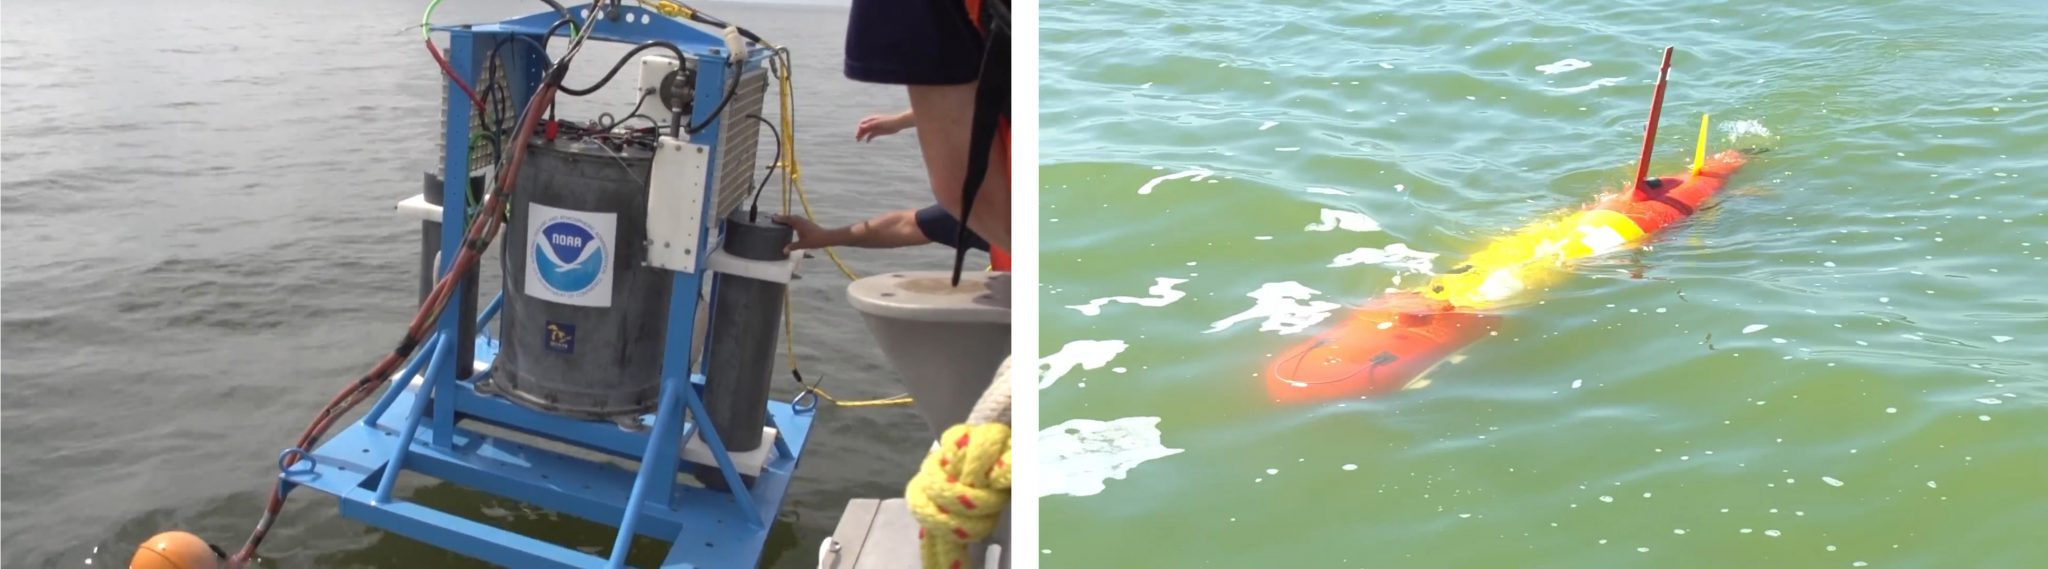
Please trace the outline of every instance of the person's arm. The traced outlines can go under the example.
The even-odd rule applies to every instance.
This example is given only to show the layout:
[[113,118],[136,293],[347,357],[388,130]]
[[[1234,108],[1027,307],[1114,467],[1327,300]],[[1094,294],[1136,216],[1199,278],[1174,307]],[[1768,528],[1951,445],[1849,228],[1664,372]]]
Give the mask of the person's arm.
[[842,246],[866,248],[894,248],[927,244],[932,242],[919,227],[916,220],[917,210],[901,210],[883,214],[849,226],[827,229],[802,216],[772,216],[775,222],[791,226],[797,233],[797,239],[785,248],[786,252],[808,249]]
[[862,141],[870,141],[879,137],[893,134],[916,127],[916,121],[914,113],[908,109],[899,113],[883,115],[875,115],[864,118],[857,126],[856,139]]

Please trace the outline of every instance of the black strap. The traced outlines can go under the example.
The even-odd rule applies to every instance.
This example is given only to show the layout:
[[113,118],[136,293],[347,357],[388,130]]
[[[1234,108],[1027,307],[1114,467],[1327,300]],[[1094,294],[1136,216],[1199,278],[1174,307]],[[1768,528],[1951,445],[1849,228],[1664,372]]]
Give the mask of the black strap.
[[983,0],[981,20],[986,42],[976,93],[969,148],[968,167],[962,193],[961,222],[956,235],[956,253],[951,282],[953,286],[959,286],[967,251],[968,222],[980,188],[988,173],[991,153],[1001,119],[1008,117],[1010,106],[1010,43],[1009,14],[1004,0]]

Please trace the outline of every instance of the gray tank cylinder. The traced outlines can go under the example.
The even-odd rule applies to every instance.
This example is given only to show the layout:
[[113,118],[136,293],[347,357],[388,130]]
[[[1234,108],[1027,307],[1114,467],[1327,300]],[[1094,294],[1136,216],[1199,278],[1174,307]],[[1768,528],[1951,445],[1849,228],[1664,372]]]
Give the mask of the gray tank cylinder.
[[[706,373],[705,403],[710,420],[729,452],[746,452],[761,447],[778,338],[787,284],[722,273],[715,276],[709,358]],[[792,241],[794,233],[790,227],[771,222],[766,214],[751,222],[744,211],[736,209],[724,223],[724,252],[745,259],[763,261],[787,260],[783,248]]]
[[501,349],[492,378],[497,390],[516,402],[545,412],[581,418],[619,418],[653,411],[658,400],[672,273],[645,265],[647,190],[653,152],[631,148],[615,151],[587,142],[535,142],[529,149],[513,190],[510,221],[504,225],[502,251],[505,297],[501,317]]

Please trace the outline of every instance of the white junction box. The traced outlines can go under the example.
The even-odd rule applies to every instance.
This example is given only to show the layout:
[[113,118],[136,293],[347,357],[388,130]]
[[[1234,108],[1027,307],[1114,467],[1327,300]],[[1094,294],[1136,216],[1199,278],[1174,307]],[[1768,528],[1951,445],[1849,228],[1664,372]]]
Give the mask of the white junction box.
[[[666,122],[673,119],[672,113],[663,102],[660,89],[662,81],[671,73],[681,69],[681,63],[672,57],[661,55],[650,55],[641,57],[638,82],[640,100],[635,102],[639,105],[639,113],[653,118],[658,122]],[[618,121],[624,122],[627,117],[620,117]]]
[[702,218],[704,193],[710,156],[709,148],[664,135],[660,140],[651,168],[646,226],[648,241],[648,265],[679,272],[692,273],[697,271],[698,243],[704,224]]

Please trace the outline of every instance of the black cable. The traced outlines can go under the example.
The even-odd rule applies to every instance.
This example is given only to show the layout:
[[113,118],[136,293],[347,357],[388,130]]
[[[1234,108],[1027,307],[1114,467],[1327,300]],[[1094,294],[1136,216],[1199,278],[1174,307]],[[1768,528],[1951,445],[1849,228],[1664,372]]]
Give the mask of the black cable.
[[725,95],[719,103],[708,115],[704,123],[691,126],[686,129],[687,133],[694,134],[705,129],[713,122],[719,119],[720,114],[736,96],[742,78],[738,75],[739,67],[727,63],[726,69],[729,80],[729,86]]
[[540,39],[544,51],[546,46],[555,35],[558,30],[563,27],[572,23],[572,19],[566,18],[556,22],[549,27]]
[[608,113],[600,116],[600,131],[610,131],[635,116],[645,116],[638,114],[641,109],[648,98],[648,94],[643,92],[638,99],[635,106],[632,110],[627,113],[624,118],[608,123],[603,120],[604,117],[609,117]]
[[570,11],[556,0],[540,0],[561,14],[565,20],[573,18],[573,17]]
[[[642,44],[625,53],[605,75],[595,83],[587,88],[577,89],[566,86],[561,87],[560,92],[574,96],[588,96],[605,86],[635,55],[648,49],[661,48],[669,51],[676,56],[678,62],[690,61],[676,45],[665,41],[651,41]],[[738,67],[728,62],[726,65],[728,78],[728,88],[725,96],[709,114],[703,123],[687,126],[682,134],[694,134],[703,130],[713,123],[736,96],[741,79],[737,75]]]
[[648,127],[657,129],[663,125],[652,117],[644,114],[633,114],[613,124],[614,128],[636,118],[646,119],[654,127]]
[[[509,97],[504,85],[492,79],[503,65],[499,57],[501,50],[513,40],[523,41],[535,47],[546,67],[553,67],[555,62],[549,59],[545,44],[525,35],[515,35],[508,39],[502,39],[495,44],[488,54],[484,76],[487,82],[479,95],[480,99],[485,105],[485,124],[488,134],[495,136],[506,136],[511,128],[507,125],[508,113],[513,112],[507,104],[504,109],[491,103],[494,97]],[[567,24],[570,20],[557,21],[556,26]],[[496,154],[493,159],[501,159],[503,154]]]
[[776,167],[779,163],[782,156],[782,142],[780,133],[773,123],[757,114],[750,114],[746,116],[759,121],[770,129],[772,135],[776,142],[774,158],[771,162],[754,195],[749,210],[749,222],[756,222],[758,214],[758,203],[768,183],[773,177]]
[[643,43],[624,54],[604,76],[589,88],[579,89],[563,86],[559,91],[574,96],[588,96],[604,86],[631,60],[633,56],[643,51],[654,48],[661,48],[673,53],[680,64],[690,61],[677,46],[669,42],[657,40]]
[[501,84],[493,79],[500,67],[499,51],[511,42],[508,40],[499,40],[488,53],[485,71],[483,76],[486,83],[479,96],[484,105],[482,121],[487,128],[487,133],[494,136],[503,134],[506,129],[504,125],[505,114],[499,112],[499,106],[492,103],[493,95],[497,94],[501,97],[506,97],[510,94],[502,94]]

